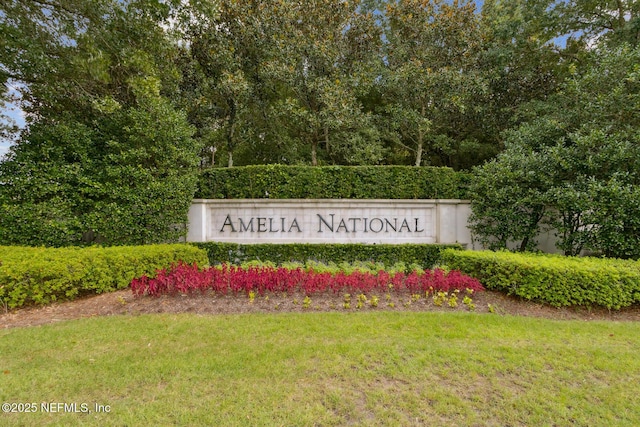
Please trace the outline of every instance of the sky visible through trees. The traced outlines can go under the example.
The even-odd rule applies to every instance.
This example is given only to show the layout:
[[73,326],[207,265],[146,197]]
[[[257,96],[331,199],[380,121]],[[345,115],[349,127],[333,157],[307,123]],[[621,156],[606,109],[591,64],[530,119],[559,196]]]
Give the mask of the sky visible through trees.
[[[21,129],[25,128],[25,124],[24,112],[15,104],[10,103],[0,107],[0,111],[5,114]],[[0,158],[5,155],[11,145],[11,142],[2,136],[0,134]],[[484,2],[484,0],[474,0],[478,11],[481,9]]]
[[[515,242],[520,250],[531,249],[540,230],[556,229],[559,249],[570,255],[586,250],[626,258],[640,258],[640,36],[640,0],[484,0],[481,11],[471,0],[313,0],[219,0],[215,1],[149,0],[5,0],[0,3],[0,101],[12,102],[13,91],[19,92],[28,125],[0,163],[0,241],[51,244],[152,242],[184,220],[201,169],[260,164],[441,166],[472,173],[472,230],[491,248]],[[0,137],[12,131],[0,121]]]
[[[283,127],[277,138],[288,145],[287,137],[306,142],[306,150],[311,150],[312,164],[319,162],[340,163],[374,163],[383,161],[380,150],[389,152],[389,145],[395,145],[394,151],[399,154],[398,146],[415,154],[411,162],[407,153],[401,162],[419,164],[440,164],[461,168],[470,167],[457,159],[446,158],[452,150],[459,151],[481,139],[482,128],[476,123],[468,123],[461,134],[455,135],[456,129],[443,121],[445,116],[465,112],[468,117],[471,106],[464,96],[464,90],[476,90],[475,94],[466,94],[479,101],[487,79],[496,80],[489,67],[503,67],[515,76],[514,70],[535,66],[534,61],[542,61],[541,56],[529,61],[527,49],[532,50],[534,58],[551,43],[557,44],[556,58],[545,58],[558,64],[582,63],[579,43],[566,46],[568,40],[577,40],[582,33],[592,49],[603,32],[624,35],[638,30],[638,2],[634,0],[618,1],[572,0],[516,0],[509,2],[498,0],[451,0],[409,1],[362,0],[358,3],[366,10],[375,10],[383,25],[382,38],[388,46],[381,47],[370,43],[365,47],[386,61],[396,55],[396,67],[379,72],[368,70],[368,76],[362,74],[369,65],[358,66],[364,61],[377,59],[360,57],[349,60],[350,50],[348,43],[360,42],[374,35],[370,27],[358,29],[364,37],[359,40],[347,40],[344,33],[355,21],[347,14],[334,14],[330,5],[342,2],[300,2],[303,18],[285,12],[289,6],[279,9],[260,6],[260,10],[248,8],[234,19],[232,8],[240,9],[234,1],[208,2],[192,2],[191,19],[180,19],[180,10],[187,2],[176,0],[129,0],[114,3],[121,7],[147,8],[158,26],[166,27],[167,21],[181,27],[182,40],[191,44],[191,52],[182,52],[176,61],[182,81],[179,94],[168,94],[166,84],[162,86],[163,94],[186,110],[190,121],[197,129],[199,139],[216,152],[219,159],[233,165],[233,155],[238,151],[241,164],[248,160],[242,159],[243,141],[274,137],[264,130],[269,121]],[[61,26],[50,33],[82,35],[82,25],[100,20],[86,9],[92,4],[108,7],[106,0],[73,0],[71,4],[26,0],[23,8],[17,0],[7,0],[0,10],[0,23],[5,34],[5,52],[0,59],[0,72],[5,88],[1,112],[21,128],[25,126],[24,113],[17,104],[11,102],[12,96],[25,92],[20,73],[15,67],[40,78],[56,78],[58,70],[49,74],[46,63],[54,70],[63,50],[29,28],[46,32],[46,25]],[[488,54],[465,59],[473,62],[465,65],[450,54],[461,45],[472,46],[475,39],[461,33],[474,31],[475,20],[463,17],[466,3],[471,4],[483,28],[476,36],[486,44],[474,47],[483,50]],[[420,80],[425,93],[434,94],[431,100],[413,93],[408,106],[400,103],[386,105],[384,100],[394,96],[402,98],[401,89],[410,89],[400,83],[403,73],[414,73],[405,82],[412,83],[420,70],[435,73]],[[296,65],[290,59],[296,56],[316,60],[321,58],[325,63],[307,63],[301,75],[293,73],[290,81],[283,80],[283,69],[265,68],[280,60],[279,66],[295,70]],[[251,45],[277,31],[285,33],[287,38],[277,52],[272,49],[256,48]],[[81,66],[97,67],[111,60],[90,41],[84,49],[92,62]],[[300,147],[272,158],[263,155],[263,162],[302,162]],[[368,152],[361,150],[355,157],[347,158],[340,150],[350,150],[366,141],[372,141]],[[470,77],[466,83],[452,80],[453,75],[445,76],[449,69],[464,70]],[[281,114],[265,115],[263,123],[256,123],[255,110],[273,108]],[[331,41],[331,25],[342,25],[341,41]],[[9,141],[0,124],[0,154],[8,149]],[[293,28],[296,19],[312,19],[306,24],[308,32]],[[197,106],[201,97],[208,98],[215,108],[207,110]],[[231,23],[245,20],[230,34],[220,30]],[[423,9],[431,13],[432,21],[420,21],[421,13],[411,13]],[[440,153],[434,158],[434,152],[422,154],[426,141]],[[215,22],[205,29],[193,25],[197,20]],[[374,85],[365,88],[362,84],[366,78],[372,83],[372,75],[379,79]],[[224,3],[230,12],[225,16],[215,16]],[[160,15],[163,9],[174,8],[164,22]],[[498,129],[484,129],[490,138],[495,139]],[[398,162],[399,158],[387,155],[383,162]],[[340,62],[346,68],[328,70],[327,63],[334,67]],[[255,65],[253,71],[246,68],[251,61],[264,61]],[[442,58],[447,58],[436,68],[429,66]],[[356,73],[356,78],[346,83],[344,77]],[[490,150],[482,155],[482,159],[496,155]],[[434,102],[449,98],[450,106]],[[285,102],[273,100],[275,91]],[[481,71],[484,75],[473,76],[472,69]],[[68,16],[76,16],[80,20],[73,23]],[[348,110],[366,113],[346,115]],[[316,159],[323,149],[326,158]],[[460,100],[454,95],[454,90],[460,90]],[[529,101],[517,96],[511,101]],[[430,30],[424,29],[425,22],[430,22]],[[327,34],[316,32],[324,26]],[[47,15],[55,14],[47,25]],[[183,53],[193,56],[187,62]],[[454,12],[447,16],[447,5]],[[41,112],[30,111],[31,118]],[[391,36],[395,41],[395,45],[388,44]],[[29,65],[30,59],[41,64]],[[207,122],[206,115],[216,116]],[[508,64],[508,56],[516,62]],[[496,124],[505,117],[496,117]],[[415,26],[414,31],[408,31],[411,25]],[[317,3],[317,10],[309,9]],[[427,45],[431,45],[432,52],[428,52]],[[326,74],[316,73],[322,68]],[[380,81],[386,86],[380,90]],[[317,146],[324,141],[325,148]],[[564,78],[554,71],[558,79]],[[543,94],[530,94],[532,98]],[[90,74],[96,70],[85,69]],[[475,89],[468,84],[477,84]],[[381,146],[376,140],[384,141]],[[32,106],[34,100],[27,100]],[[373,124],[372,120],[383,124]]]

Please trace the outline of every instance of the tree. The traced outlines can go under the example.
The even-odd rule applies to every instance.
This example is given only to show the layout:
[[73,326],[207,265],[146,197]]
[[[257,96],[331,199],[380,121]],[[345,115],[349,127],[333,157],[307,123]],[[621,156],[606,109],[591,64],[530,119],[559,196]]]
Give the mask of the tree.
[[[95,22],[105,10],[105,2],[98,0],[90,2],[83,0],[71,0],[63,2],[56,0],[45,1],[31,0],[18,1],[12,0],[0,1],[0,98],[0,103],[4,114],[7,102],[21,103],[22,108],[28,107],[36,101],[30,97],[30,84],[44,83],[45,78],[58,70],[61,58],[68,54],[78,36],[90,22]],[[14,133],[13,125],[3,113],[0,129],[4,138],[11,139]]]
[[483,48],[479,56],[479,67],[487,83],[487,90],[480,100],[482,106],[481,131],[488,144],[493,141],[495,150],[500,151],[503,147],[503,132],[524,122],[535,119],[537,111],[529,115],[529,111],[536,102],[544,102],[558,91],[564,79],[568,74],[569,65],[576,61],[575,50],[571,47],[561,48],[554,43],[555,34],[549,31],[545,26],[545,14],[549,6],[549,0],[487,0],[482,7],[481,22],[483,29]]
[[383,112],[388,128],[393,132],[388,135],[398,145],[413,154],[413,164],[419,166],[425,162],[431,164],[454,165],[457,145],[469,140],[464,132],[465,126],[464,122],[470,110],[474,108],[473,101],[486,90],[486,83],[476,66],[482,38],[480,23],[473,3],[465,1],[455,1],[451,4],[445,1],[403,0],[387,3],[386,14],[388,26],[386,53],[387,71],[383,77],[386,98],[392,100],[383,106]]
[[288,163],[377,163],[381,157],[381,147],[371,115],[364,113],[358,97],[370,87],[375,75],[373,63],[378,58],[376,48],[380,42],[378,30],[371,15],[357,13],[357,6],[334,0],[325,0],[308,4],[287,0],[272,2],[242,2],[226,0],[220,3],[220,9],[203,22],[195,22],[187,33],[188,46],[184,69],[185,107],[201,138],[218,153],[225,149],[223,154],[245,163],[275,162]]
[[[530,224],[536,224],[528,235],[530,239],[544,223],[558,232],[558,247],[568,254],[578,254],[584,249],[612,256],[637,258],[640,254],[637,221],[637,207],[635,187],[640,183],[640,133],[637,126],[640,121],[640,87],[638,78],[640,50],[623,44],[615,48],[599,48],[586,55],[589,64],[581,69],[573,67],[571,76],[562,86],[562,90],[545,102],[535,102],[531,109],[538,112],[536,119],[522,124],[506,134],[507,149],[494,162],[477,170],[481,183],[491,179],[488,174],[495,172],[496,187],[478,185],[475,189],[475,199],[472,203],[474,227],[482,241],[498,240],[502,247],[508,239],[521,239],[523,234],[517,224],[512,222],[508,212],[497,209],[497,194],[521,187],[518,176],[536,177],[535,181],[526,183],[521,197],[514,193],[511,204],[515,206],[525,205],[530,199],[529,192],[534,191],[537,205],[544,205],[546,213],[543,218],[531,210],[526,221]],[[504,228],[499,235],[490,226],[503,223]]]
[[548,162],[553,165],[552,174],[553,185],[547,192],[547,204],[554,207],[554,214],[546,220],[558,233],[558,247],[568,255],[577,255],[584,249],[619,257],[629,257],[629,253],[617,252],[604,237],[610,237],[610,233],[602,232],[617,223],[623,224],[622,230],[627,229],[627,234],[620,235],[616,240],[630,242],[635,248],[636,253],[640,252],[637,230],[632,233],[633,228],[625,226],[637,211],[630,210],[626,217],[622,216],[611,217],[603,214],[611,212],[611,199],[616,200],[622,206],[633,206],[632,200],[624,201],[624,196],[633,196],[633,192],[626,192],[625,188],[637,185],[639,177],[637,173],[638,135],[626,135],[615,131],[608,133],[602,130],[581,129],[568,135],[564,141],[546,149]]
[[186,45],[183,50],[182,72],[184,77],[182,85],[183,97],[182,105],[188,113],[190,120],[198,130],[197,137],[201,139],[209,152],[218,153],[223,147],[229,168],[234,165],[234,152],[242,142],[251,137],[251,131],[255,129],[254,114],[260,109],[255,105],[261,97],[259,93],[259,68],[266,59],[268,52],[265,40],[270,30],[267,22],[262,20],[264,7],[257,2],[220,1],[216,9],[206,9],[200,13],[205,16],[186,24],[185,35]]
[[469,224],[475,239],[489,249],[515,248],[520,251],[532,250],[537,246],[537,237],[541,231],[542,221],[549,210],[547,194],[553,183],[551,174],[552,167],[544,151],[530,146],[529,141],[547,141],[552,145],[558,137],[554,123],[542,122],[531,126],[524,125],[506,137],[507,148],[494,159],[475,169],[475,175],[470,188],[472,213],[469,220]]
[[636,46],[640,43],[640,3],[636,0],[571,0],[567,1],[556,1],[549,9],[549,28],[559,36],[568,36],[589,45],[602,43],[616,45],[623,43]]
[[311,165],[318,165],[321,146],[328,161],[338,163],[377,163],[382,159],[381,148],[371,115],[364,112],[358,96],[366,92],[376,76],[377,47],[380,43],[380,29],[376,26],[372,15],[359,13],[356,5],[334,0],[323,0],[309,4],[291,2],[287,6],[286,19],[283,23],[282,31],[284,39],[276,60],[279,65],[274,68],[274,76],[282,89],[281,95],[272,112],[277,123],[292,137],[301,140],[306,148],[310,149]]
[[[33,1],[26,2],[24,11],[11,2],[5,12],[13,31],[19,33],[34,29],[39,32],[35,46],[15,47],[16,54],[3,57],[4,68],[11,71],[11,78],[24,83],[22,107],[29,113],[29,127],[12,150],[8,159],[0,165],[1,199],[0,237],[7,243],[60,245],[97,242],[110,244],[145,243],[172,240],[183,234],[187,211],[195,188],[195,174],[199,148],[190,137],[193,132],[184,114],[176,110],[166,96],[175,94],[177,73],[173,64],[176,48],[168,39],[161,25],[167,19],[170,10],[167,4],[150,1],[79,1],[68,4]],[[38,21],[38,16],[54,19],[51,25]],[[38,57],[24,65],[21,58]],[[41,12],[34,14],[29,7]]]

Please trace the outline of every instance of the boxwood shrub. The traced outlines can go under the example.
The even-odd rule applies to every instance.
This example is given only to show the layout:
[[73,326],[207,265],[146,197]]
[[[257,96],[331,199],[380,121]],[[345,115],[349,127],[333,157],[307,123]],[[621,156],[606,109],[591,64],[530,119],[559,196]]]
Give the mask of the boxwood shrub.
[[530,300],[535,300],[555,306],[600,306],[612,309],[619,309],[640,302],[640,262],[628,260],[581,257],[568,257],[546,254],[526,254],[506,252],[476,251],[458,251],[444,250],[441,255],[442,262],[452,269],[457,269],[479,280],[488,289],[498,290]]
[[255,165],[242,167],[208,169],[201,174],[196,198],[207,199],[241,199],[250,198],[301,199],[466,199],[470,174],[443,167],[375,166],[326,166],[320,167],[276,165]]
[[208,265],[207,252],[191,245],[181,244],[165,245],[101,247],[80,247],[57,248],[0,246],[0,305],[5,309],[34,304],[44,304],[58,300],[71,299],[76,297],[93,293],[97,294],[127,287],[133,278],[143,275],[153,275],[159,269],[166,268],[179,261],[201,265]]
[[400,245],[388,244],[255,244],[246,245],[233,243],[210,242],[192,243],[208,252],[209,264],[213,265],[225,262],[236,264],[254,260],[272,262],[278,265],[288,262],[299,262],[304,263],[310,260],[325,263],[335,263],[363,261],[370,261],[382,263],[388,266],[401,262],[407,265],[417,264],[425,268],[430,268],[439,261],[440,253],[445,249],[460,250],[463,246],[455,244],[444,245],[432,244],[404,244]]

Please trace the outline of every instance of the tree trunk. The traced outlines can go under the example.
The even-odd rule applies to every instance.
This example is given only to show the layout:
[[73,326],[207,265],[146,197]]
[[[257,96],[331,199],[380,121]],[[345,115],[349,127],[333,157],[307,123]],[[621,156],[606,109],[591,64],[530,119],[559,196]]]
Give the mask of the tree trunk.
[[313,139],[315,140],[312,142],[311,161],[312,166],[317,166],[317,147],[318,145],[317,140]]
[[[417,167],[421,166],[422,161],[423,149],[424,138],[423,131],[420,127],[418,133],[418,144],[416,152],[416,157],[415,166]],[[426,110],[424,104],[422,104],[421,109],[421,117],[425,117]]]
[[234,146],[233,141],[234,137],[235,123],[233,123],[230,127],[228,135],[227,145],[228,151],[228,166],[229,168],[233,167],[233,150]]
[[233,150],[235,145],[234,143],[235,129],[236,123],[235,119],[236,115],[236,104],[232,101],[228,103],[230,104],[229,122],[229,127],[227,135],[228,161],[228,166],[229,168],[233,167]]
[[325,124],[324,127],[324,136],[326,147],[327,154],[328,153],[330,153],[329,133],[329,129],[327,124]]
[[417,167],[421,166],[423,150],[423,140],[422,135],[420,135],[416,152],[416,157],[415,166]]
[[626,22],[625,18],[626,14],[624,6],[622,0],[617,0],[618,14],[619,14],[618,19],[618,23],[620,27],[620,30],[622,30],[626,24]]
[[215,156],[217,149],[214,145],[213,147],[210,147],[211,155],[211,166],[212,168],[215,164]]
[[417,151],[416,156],[415,166],[419,167],[420,166],[421,166],[423,147],[422,143],[420,143],[419,142]]

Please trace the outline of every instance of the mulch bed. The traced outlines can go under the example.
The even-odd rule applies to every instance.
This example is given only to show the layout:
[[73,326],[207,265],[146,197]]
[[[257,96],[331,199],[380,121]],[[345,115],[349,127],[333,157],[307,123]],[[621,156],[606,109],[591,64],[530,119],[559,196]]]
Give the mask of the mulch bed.
[[[390,293],[390,300],[384,295],[377,295],[379,300],[377,307],[370,306],[372,295],[368,295],[369,300],[361,308],[357,308],[357,295],[350,296],[350,308],[344,308],[345,299],[344,294],[323,294],[310,296],[310,302],[306,307],[304,303],[305,294],[271,294],[257,297],[252,301],[245,295],[239,296],[204,294],[163,296],[159,297],[134,297],[129,289],[83,298],[73,301],[57,303],[41,307],[31,307],[0,313],[0,328],[26,327],[53,323],[61,321],[99,316],[126,315],[138,315],[152,313],[192,313],[203,315],[258,313],[300,312],[334,311],[339,312],[380,311],[408,311],[421,312],[438,311],[442,312],[469,311],[469,307],[462,303],[462,293],[458,299],[457,308],[449,307],[446,300],[442,306],[437,306],[431,298],[412,299],[410,294]],[[473,295],[474,312],[492,315],[510,315],[536,317],[560,320],[579,320],[640,321],[640,305],[617,311],[611,311],[600,308],[556,308],[508,296],[498,292],[486,291]]]

